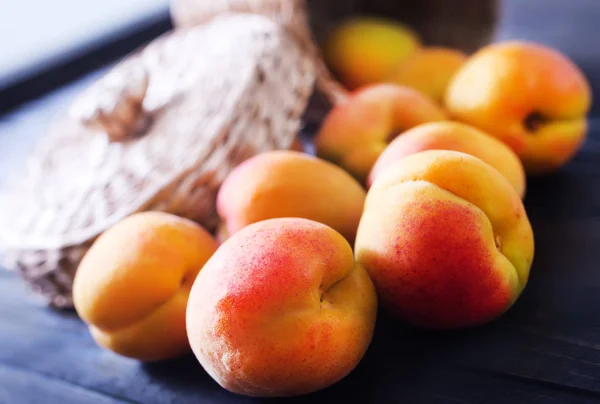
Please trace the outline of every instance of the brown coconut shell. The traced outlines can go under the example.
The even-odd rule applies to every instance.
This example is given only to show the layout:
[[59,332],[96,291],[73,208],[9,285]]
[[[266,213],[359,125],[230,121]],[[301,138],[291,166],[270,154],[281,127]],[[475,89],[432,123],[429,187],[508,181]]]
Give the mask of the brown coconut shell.
[[314,87],[315,75],[314,62],[278,24],[262,16],[233,14],[209,20],[200,25],[166,34],[115,66],[109,74],[96,83],[74,103],[67,115],[60,118],[28,159],[25,167],[15,176],[9,191],[2,196],[0,208],[0,247],[5,266],[19,271],[35,290],[56,307],[71,307],[71,286],[79,262],[94,240],[108,228],[133,213],[150,210],[167,212],[196,221],[209,229],[214,229],[217,222],[215,203],[217,191],[226,175],[241,162],[261,152],[290,148],[301,126],[301,120]]

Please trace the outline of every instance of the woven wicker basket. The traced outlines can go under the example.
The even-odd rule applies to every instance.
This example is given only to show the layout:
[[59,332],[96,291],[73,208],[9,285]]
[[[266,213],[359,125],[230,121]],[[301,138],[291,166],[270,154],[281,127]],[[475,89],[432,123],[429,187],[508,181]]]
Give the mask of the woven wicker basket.
[[[497,13],[495,0],[345,0],[172,0],[172,15],[178,30],[156,40],[146,48],[128,58],[75,102],[71,116],[60,119],[29,159],[26,169],[17,175],[14,187],[0,201],[0,253],[7,267],[17,269],[39,294],[55,307],[71,307],[71,287],[78,263],[96,237],[113,224],[130,214],[145,210],[161,210],[192,219],[210,228],[216,224],[215,195],[225,175],[244,159],[263,151],[290,147],[302,122],[319,120],[333,103],[342,102],[348,93],[330,73],[321,57],[319,43],[339,20],[353,14],[376,14],[395,18],[410,25],[418,31],[425,43],[452,46],[470,52],[487,42],[492,34]],[[232,46],[226,50],[215,44],[214,36],[222,37],[218,44],[228,43]]]
[[52,306],[71,308],[71,289],[75,272],[82,257],[93,242],[102,232],[128,215],[145,210],[164,211],[196,221],[211,229],[217,225],[215,202],[220,183],[232,169],[246,159],[261,152],[291,147],[301,127],[301,120],[314,87],[315,77],[314,64],[285,30],[268,18],[256,15],[232,15],[216,18],[202,25],[169,33],[124,60],[74,102],[69,114],[60,118],[28,159],[26,166],[14,178],[13,184],[2,195],[0,210],[0,247],[5,266],[18,271]]
[[498,16],[498,0],[342,0],[175,0],[171,0],[171,9],[175,26],[188,27],[205,21],[215,16],[229,11],[259,13],[268,16],[284,26],[299,40],[303,47],[316,62],[318,89],[333,103],[343,101],[347,91],[339,84],[328,70],[321,58],[319,45],[333,27],[345,18],[355,15],[372,15],[395,19],[408,25],[417,31],[425,44],[454,47],[470,53],[489,42],[492,37]]

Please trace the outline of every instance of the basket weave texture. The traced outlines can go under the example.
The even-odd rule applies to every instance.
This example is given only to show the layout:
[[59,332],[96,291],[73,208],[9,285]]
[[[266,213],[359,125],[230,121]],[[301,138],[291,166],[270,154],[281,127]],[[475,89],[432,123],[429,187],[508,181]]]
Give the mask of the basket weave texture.
[[334,104],[345,100],[349,94],[328,70],[321,54],[319,44],[341,20],[357,15],[376,16],[395,19],[408,25],[417,31],[425,44],[452,47],[471,53],[489,42],[492,38],[499,13],[499,0],[493,0],[340,0],[171,0],[171,11],[174,23],[177,27],[190,27],[204,22],[217,15],[229,12],[255,13],[267,16],[287,29],[299,42],[303,48],[314,61],[317,69],[317,87],[327,100]]
[[408,0],[393,2],[385,0],[171,0],[172,14],[177,30],[160,38],[124,60],[73,104],[69,115],[58,120],[46,138],[31,155],[24,170],[17,175],[9,192],[0,195],[0,253],[6,267],[19,270],[31,286],[55,307],[72,307],[71,288],[78,263],[92,243],[102,232],[128,215],[145,210],[165,211],[194,220],[213,230],[217,223],[215,204],[216,194],[225,176],[239,163],[260,152],[290,147],[304,120],[318,120],[331,105],[346,100],[347,92],[328,70],[320,53],[318,41],[338,20],[357,12],[397,17],[415,27],[427,43],[456,47],[469,52],[486,43],[491,35],[497,13],[497,0],[461,0],[459,5],[449,0]]
[[191,27],[208,21],[216,16],[228,13],[249,13],[262,15],[267,17],[286,29],[295,39],[315,64],[317,77],[317,88],[320,92],[329,102],[334,104],[345,100],[347,96],[347,91],[338,81],[334,79],[322,59],[318,45],[312,33],[312,28],[309,21],[309,10],[304,0],[213,0],[209,1],[197,0],[171,0],[171,12],[175,25],[179,27]]
[[290,148],[301,126],[301,121],[314,87],[315,69],[313,61],[279,25],[264,17],[256,15],[230,15],[216,18],[194,28],[177,30],[157,39],[119,64],[73,103],[69,113],[59,119],[2,196],[0,211],[0,247],[5,266],[17,270],[53,306],[64,308],[72,307],[71,288],[77,266],[88,248],[101,233],[128,215],[145,210],[163,211],[194,220],[212,230],[217,224],[215,204],[216,194],[225,176],[242,161],[261,152]]

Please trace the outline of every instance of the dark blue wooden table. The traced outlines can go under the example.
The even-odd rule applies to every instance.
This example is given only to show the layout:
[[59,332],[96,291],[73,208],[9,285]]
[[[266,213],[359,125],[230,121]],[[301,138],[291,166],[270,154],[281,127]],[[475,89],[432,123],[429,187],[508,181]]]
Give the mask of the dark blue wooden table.
[[[455,332],[434,333],[409,328],[381,313],[372,345],[359,367],[340,383],[320,393],[283,401],[303,403],[361,402],[370,403],[600,403],[600,114],[596,106],[592,114],[590,136],[584,148],[572,163],[554,175],[530,180],[526,206],[536,234],[536,256],[529,285],[515,307],[500,319],[483,327]],[[262,401],[231,395],[219,387],[202,369],[192,356],[165,363],[143,365],[97,348],[85,327],[73,312],[60,312],[44,307],[16,275],[0,270],[0,403],[248,403]],[[600,18],[600,4],[597,0],[529,1],[513,0],[506,3],[498,38],[524,38],[542,41],[557,47],[573,57],[588,74],[597,95],[600,85],[600,52],[597,47]],[[50,119],[64,108],[75,94],[100,73],[93,73],[0,116],[0,185],[44,131]]]

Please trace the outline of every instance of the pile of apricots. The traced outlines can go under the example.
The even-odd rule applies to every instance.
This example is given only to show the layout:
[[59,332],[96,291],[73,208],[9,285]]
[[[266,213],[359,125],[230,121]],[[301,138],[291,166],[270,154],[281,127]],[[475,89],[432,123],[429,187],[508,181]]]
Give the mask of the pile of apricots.
[[227,177],[216,200],[221,224],[214,236],[192,221],[159,212],[138,213],[121,221],[98,238],[78,267],[73,290],[75,307],[98,344],[121,355],[143,361],[160,361],[193,352],[206,372],[225,389],[243,395],[269,397],[298,395],[320,390],[342,379],[358,365],[371,342],[379,307],[406,324],[438,331],[483,325],[508,311],[526,287],[534,256],[534,236],[523,202],[527,176],[556,172],[576,154],[584,141],[591,94],[586,78],[569,58],[545,45],[522,41],[493,43],[468,56],[453,49],[423,47],[412,30],[395,22],[356,18],[341,25],[322,48],[330,68],[351,91],[349,98],[332,109],[314,140],[316,156],[303,152],[296,143],[293,150],[267,152],[246,160]]

